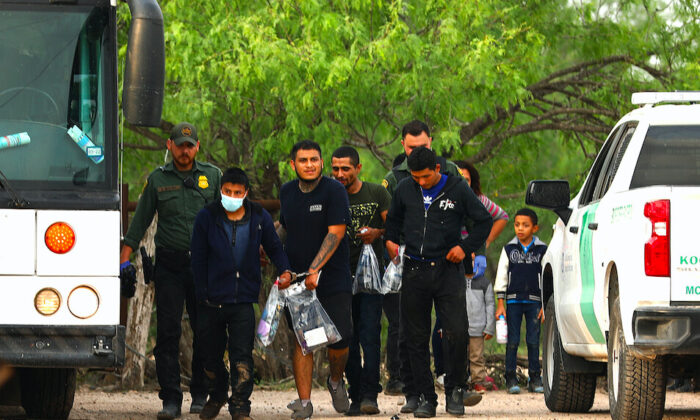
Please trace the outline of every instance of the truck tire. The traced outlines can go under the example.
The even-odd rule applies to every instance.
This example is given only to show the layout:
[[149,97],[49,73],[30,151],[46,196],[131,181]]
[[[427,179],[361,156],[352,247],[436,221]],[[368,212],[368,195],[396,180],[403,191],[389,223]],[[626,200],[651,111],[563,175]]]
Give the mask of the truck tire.
[[543,344],[543,378],[545,403],[552,412],[587,412],[592,407],[595,397],[596,375],[566,373],[564,367],[564,360],[561,353],[564,351],[558,330],[554,305],[554,299],[550,299],[546,307]]
[[76,386],[76,369],[54,368],[26,368],[21,370],[21,401],[28,418],[51,419],[67,419],[73,405]]
[[623,420],[644,419],[648,420],[659,419],[663,417],[665,401],[667,374],[665,361],[661,356],[653,360],[637,358],[632,355],[625,341],[619,308],[619,297],[614,294],[610,311],[610,327],[608,345],[608,387],[610,411],[613,420]]

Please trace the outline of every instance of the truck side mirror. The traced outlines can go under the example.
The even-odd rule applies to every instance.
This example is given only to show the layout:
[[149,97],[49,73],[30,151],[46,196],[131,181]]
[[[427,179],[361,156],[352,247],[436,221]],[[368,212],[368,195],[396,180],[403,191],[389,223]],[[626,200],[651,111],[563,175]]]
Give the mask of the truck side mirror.
[[564,180],[535,180],[528,183],[525,200],[526,204],[554,211],[563,221],[566,225],[571,215],[572,211],[569,207],[570,199],[570,187],[568,181]]
[[156,0],[127,0],[132,17],[127,48],[122,104],[125,118],[129,123],[140,126],[160,126],[164,95],[165,65],[165,55],[163,17],[161,10]]

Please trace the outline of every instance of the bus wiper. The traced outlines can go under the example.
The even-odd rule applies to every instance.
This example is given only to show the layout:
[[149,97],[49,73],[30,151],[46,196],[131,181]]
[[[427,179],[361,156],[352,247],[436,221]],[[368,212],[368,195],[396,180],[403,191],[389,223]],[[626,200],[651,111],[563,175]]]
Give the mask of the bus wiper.
[[6,190],[10,194],[11,198],[7,205],[11,208],[27,208],[30,206],[30,202],[20,197],[12,188],[9,181],[3,172],[0,169],[0,188]]

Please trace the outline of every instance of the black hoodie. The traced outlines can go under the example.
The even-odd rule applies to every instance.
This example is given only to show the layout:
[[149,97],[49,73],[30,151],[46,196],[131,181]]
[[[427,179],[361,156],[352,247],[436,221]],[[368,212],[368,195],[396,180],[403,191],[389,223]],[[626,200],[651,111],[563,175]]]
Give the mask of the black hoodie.
[[[493,222],[491,216],[463,178],[449,174],[446,183],[442,190],[434,199],[428,210],[425,210],[422,192],[419,185],[411,178],[405,178],[397,186],[393,195],[390,209],[386,221],[386,239],[398,244],[402,235],[406,244],[405,253],[412,256],[428,259],[444,258],[455,245],[460,245],[468,258],[483,245],[489,234]],[[469,235],[462,241],[461,230],[464,225],[469,226]]]

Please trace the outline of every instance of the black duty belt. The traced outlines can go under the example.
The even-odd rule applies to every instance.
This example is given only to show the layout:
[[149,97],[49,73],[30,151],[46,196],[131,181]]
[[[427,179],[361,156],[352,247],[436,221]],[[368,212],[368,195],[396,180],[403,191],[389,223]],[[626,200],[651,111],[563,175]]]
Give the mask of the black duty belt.
[[161,247],[156,247],[156,258],[160,256],[167,259],[176,258],[174,259],[181,258],[190,259],[191,255],[190,250],[175,250],[167,248]]

